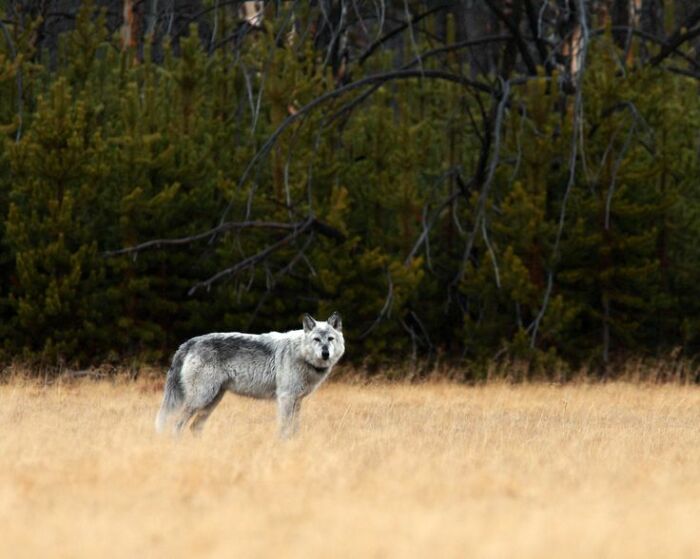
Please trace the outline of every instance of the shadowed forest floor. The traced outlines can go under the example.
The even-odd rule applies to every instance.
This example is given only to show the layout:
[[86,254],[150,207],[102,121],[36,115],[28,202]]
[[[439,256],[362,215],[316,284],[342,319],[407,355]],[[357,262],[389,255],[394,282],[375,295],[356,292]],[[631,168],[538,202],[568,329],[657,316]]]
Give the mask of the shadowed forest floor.
[[275,405],[227,395],[197,440],[188,434],[179,441],[154,435],[153,420],[160,401],[160,385],[147,382],[75,382],[45,387],[31,382],[16,381],[0,386],[0,557],[486,557],[700,557],[700,387],[625,384],[511,385],[497,383],[476,387],[447,384],[393,385],[328,384],[304,403],[300,436],[283,444],[275,439]]

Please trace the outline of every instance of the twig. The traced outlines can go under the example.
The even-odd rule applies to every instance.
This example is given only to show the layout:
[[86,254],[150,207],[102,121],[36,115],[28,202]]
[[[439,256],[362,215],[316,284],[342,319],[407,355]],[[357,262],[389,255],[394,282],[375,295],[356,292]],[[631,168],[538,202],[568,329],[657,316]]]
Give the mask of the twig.
[[314,240],[314,233],[312,232],[294,257],[286,266],[275,273],[270,279],[268,287],[265,292],[261,297],[253,312],[248,324],[247,328],[250,329],[257,318],[259,312],[263,305],[270,297],[280,278],[290,273],[299,261],[305,259],[305,252]]
[[[436,48],[417,55],[413,60],[403,66],[398,70],[407,70],[412,68],[427,59],[440,54],[457,50],[467,47],[476,46],[509,40],[512,38],[508,35],[496,35],[467,40]],[[373,85],[337,110],[331,115],[325,119],[326,126],[331,124],[340,117],[350,112],[360,105],[383,85],[383,83],[378,83]],[[471,111],[467,108],[467,109],[471,117]]]
[[[17,90],[17,107],[18,127],[15,136],[15,142],[19,142],[22,136],[23,122],[23,79],[22,68],[18,65],[16,69],[17,74],[16,78]],[[17,56],[17,51],[4,21],[0,20],[0,26],[8,46],[13,63],[16,62]]]
[[409,335],[411,338],[412,347],[411,356],[411,361],[414,366],[417,359],[417,342],[416,344],[417,337],[415,332],[413,328],[406,323],[403,319],[400,319],[400,324]]
[[303,224],[297,223],[267,222],[256,221],[246,221],[242,222],[227,222],[202,233],[190,236],[177,238],[168,238],[151,240],[137,245],[116,250],[103,252],[103,255],[108,257],[137,252],[153,248],[160,248],[163,246],[173,246],[189,244],[208,237],[215,234],[237,229],[256,228],[286,230],[294,230]]
[[[238,182],[239,188],[244,184],[253,168],[260,159],[267,154],[282,133],[297,120],[320,105],[353,90],[379,82],[383,83],[394,80],[420,78],[428,78],[448,81],[488,93],[493,94],[492,88],[478,81],[470,79],[460,75],[438,70],[426,70],[422,72],[414,70],[399,70],[374,75],[366,77],[324,94],[314,99],[286,118],[275,130],[253,156],[244,170]],[[220,224],[224,222],[233,205],[233,200],[231,200],[222,214]]]
[[619,169],[622,163],[622,161],[629,148],[629,146],[636,130],[637,120],[635,118],[630,126],[624,145],[615,163],[608,192],[606,199],[604,225],[605,230],[609,230],[610,226],[610,216],[613,194],[614,196],[616,182]]
[[428,16],[432,14],[445,9],[451,7],[452,3],[447,3],[436,6],[422,13],[415,16],[384,35],[370,45],[358,58],[358,62],[361,66],[372,53],[384,43],[407,28],[409,25],[413,25]]
[[523,38],[522,34],[517,26],[513,23],[512,18],[507,15],[495,4],[493,0],[486,0],[486,2],[492,11],[505,25],[511,33],[514,40],[521,54],[522,59],[528,70],[529,74],[536,75],[537,71],[536,65],[528,49],[527,44]]
[[305,221],[296,223],[268,222],[258,221],[228,222],[202,233],[186,237],[152,240],[130,247],[104,252],[103,256],[109,257],[132,253],[154,248],[160,248],[164,246],[174,246],[190,244],[216,234],[222,233],[227,231],[254,228],[297,231],[301,228],[311,227],[318,232],[323,235],[341,242],[345,241],[345,235],[333,227],[314,218],[309,218]]
[[360,335],[358,339],[361,340],[365,339],[379,324],[389,312],[391,308],[393,300],[393,282],[389,270],[386,271],[387,276],[388,290],[384,305],[372,325]]
[[657,55],[652,58],[650,62],[653,66],[657,66],[677,49],[682,44],[700,35],[700,27],[691,29],[700,19],[700,7],[694,10],[669,38],[666,44]]
[[496,284],[497,287],[500,291],[501,287],[500,276],[499,269],[496,257],[490,242],[488,238],[486,227],[486,220],[485,218],[481,220],[482,228],[482,233],[484,241],[491,258],[493,265]]
[[422,60],[417,43],[415,37],[413,28],[413,24],[410,20],[410,13],[408,5],[407,0],[403,0],[404,8],[404,12],[409,23],[408,28],[408,34],[413,50],[416,54],[417,64],[422,73],[423,69],[423,65]]
[[493,151],[487,174],[483,182],[477,203],[474,216],[474,224],[466,245],[461,261],[459,270],[452,282],[451,287],[456,287],[462,280],[466,271],[468,262],[478,230],[480,226],[480,222],[483,218],[483,214],[486,202],[499,160],[500,150],[502,121],[510,90],[510,82],[507,80],[502,80],[502,90],[499,101],[496,107],[496,112],[494,120],[493,131],[494,144]]
[[[534,41],[540,57],[540,62],[543,66],[547,66],[548,53],[545,47],[545,42],[542,37],[541,30],[539,23],[538,16],[535,12],[535,9],[532,3],[532,0],[525,0],[525,8],[527,17],[531,32],[534,34]],[[543,1],[541,11],[546,7],[547,2]],[[548,66],[547,70],[549,74],[550,69]]]
[[[700,65],[697,61],[687,54],[678,49],[682,45],[672,46],[666,41],[649,33],[630,26],[620,25],[614,25],[609,28],[613,31],[625,31],[637,37],[661,46],[663,48],[669,48],[670,50],[669,56],[672,54],[678,55],[685,60],[695,68],[700,68]],[[590,36],[594,37],[602,35],[607,32],[607,28],[590,30]]]
[[530,343],[531,348],[535,347],[540,324],[547,309],[553,286],[554,271],[559,257],[559,251],[566,215],[567,202],[575,181],[576,165],[578,154],[578,137],[583,138],[583,90],[582,83],[586,65],[586,61],[589,38],[589,33],[585,9],[585,0],[576,0],[579,12],[579,21],[582,29],[581,62],[578,75],[578,87],[576,88],[575,103],[573,114],[574,121],[572,128],[572,145],[569,163],[569,176],[561,205],[559,219],[555,241],[552,251],[551,264],[548,274],[547,285],[540,310],[528,329],[532,331]]
[[[441,203],[433,214],[433,217],[430,224],[424,224],[422,232],[409,253],[404,260],[404,265],[408,266],[417,253],[423,243],[427,241],[429,234],[444,208],[454,201],[463,192],[459,191],[455,191]],[[452,168],[439,177],[436,183],[436,186],[448,178],[452,177],[459,170],[456,168]]]
[[410,315],[421,330],[422,334],[425,339],[425,343],[428,348],[429,356],[434,350],[434,346],[426,329],[416,313],[411,309]]
[[197,283],[187,292],[190,297],[198,290],[202,288],[210,288],[212,284],[225,277],[233,275],[262,261],[274,252],[287,244],[311,228],[314,222],[313,218],[309,218],[306,222],[294,231],[277,242],[269,246],[265,249],[255,254],[232,266],[217,273],[206,280]]

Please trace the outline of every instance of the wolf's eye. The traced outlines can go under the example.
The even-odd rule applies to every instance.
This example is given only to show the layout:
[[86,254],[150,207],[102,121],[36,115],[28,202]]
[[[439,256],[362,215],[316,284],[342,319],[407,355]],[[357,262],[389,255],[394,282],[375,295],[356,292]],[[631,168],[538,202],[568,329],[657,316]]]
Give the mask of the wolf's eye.
[[328,337],[328,341],[330,342],[334,340],[334,337]]
[[319,337],[315,337],[312,339],[316,342],[320,342],[321,341]]

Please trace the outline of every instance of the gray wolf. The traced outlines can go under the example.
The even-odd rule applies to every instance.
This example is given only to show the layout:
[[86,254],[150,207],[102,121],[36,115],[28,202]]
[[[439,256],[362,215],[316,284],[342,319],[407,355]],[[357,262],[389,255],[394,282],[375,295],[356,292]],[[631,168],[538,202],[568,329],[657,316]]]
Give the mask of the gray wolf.
[[180,433],[192,418],[190,429],[195,435],[201,431],[207,419],[227,391],[254,398],[276,399],[278,410],[278,425],[280,437],[286,438],[294,434],[298,429],[301,400],[313,392],[329,375],[333,367],[343,355],[345,348],[340,315],[335,311],[326,322],[317,321],[306,313],[303,318],[303,329],[281,333],[273,332],[258,335],[241,333],[213,333],[193,338],[182,344],[174,355],[165,383],[163,401],[156,419],[156,431],[163,432],[172,416],[175,420],[174,431]]

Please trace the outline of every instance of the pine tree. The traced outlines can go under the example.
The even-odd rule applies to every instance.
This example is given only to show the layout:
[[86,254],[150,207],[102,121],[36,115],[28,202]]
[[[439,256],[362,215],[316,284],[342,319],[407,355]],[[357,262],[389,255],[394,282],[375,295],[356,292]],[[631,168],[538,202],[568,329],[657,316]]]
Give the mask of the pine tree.
[[[660,95],[664,76],[633,72],[627,79],[610,80],[616,69],[616,62],[604,51],[597,55],[587,74],[586,85],[585,161],[570,203],[570,222],[563,248],[564,259],[559,279],[568,297],[577,300],[580,310],[576,332],[568,332],[569,344],[574,344],[579,355],[597,356],[603,363],[609,363],[614,352],[641,351],[659,341],[653,323],[660,305],[665,306],[660,266],[659,247],[662,230],[674,203],[673,189],[660,188],[662,163],[655,152],[656,137],[649,127],[649,120],[668,100]],[[658,131],[674,125],[670,122],[658,122]]]
[[16,281],[10,288],[10,301],[16,312],[15,327],[22,332],[31,332],[31,336],[23,336],[19,343],[29,352],[35,352],[46,361],[54,362],[61,356],[68,358],[93,357],[102,351],[109,332],[101,327],[105,320],[104,298],[104,264],[98,253],[96,238],[101,214],[99,185],[107,170],[105,164],[105,146],[99,127],[88,118],[84,100],[73,101],[72,91],[65,79],[58,79],[44,99],[40,97],[33,125],[18,143],[7,148],[13,177],[6,234],[15,259]]

